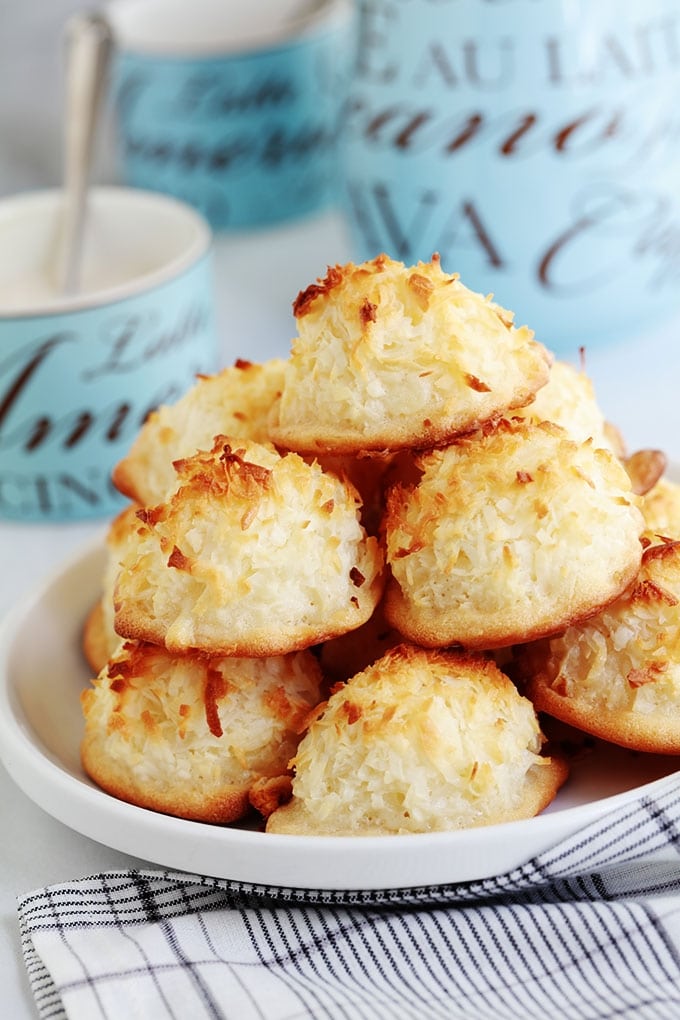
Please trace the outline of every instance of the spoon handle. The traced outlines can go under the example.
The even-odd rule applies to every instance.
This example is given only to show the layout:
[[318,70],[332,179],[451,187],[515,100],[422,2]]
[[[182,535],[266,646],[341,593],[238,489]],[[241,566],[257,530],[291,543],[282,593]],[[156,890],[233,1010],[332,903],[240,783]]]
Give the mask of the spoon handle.
[[75,15],[67,23],[64,36],[66,73],[65,92],[64,170],[64,198],[60,257],[58,268],[58,284],[61,293],[73,293],[78,290],[87,192],[97,116],[112,45],[112,33],[106,18],[95,12]]

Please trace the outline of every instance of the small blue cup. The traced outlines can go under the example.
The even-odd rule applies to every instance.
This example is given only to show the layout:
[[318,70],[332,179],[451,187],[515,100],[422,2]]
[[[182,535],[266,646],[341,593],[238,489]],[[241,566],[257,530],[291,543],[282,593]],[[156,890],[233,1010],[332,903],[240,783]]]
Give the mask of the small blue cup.
[[362,0],[357,65],[352,80],[345,126],[343,195],[357,261],[385,252],[408,263],[440,253],[443,266],[474,290],[492,294],[555,351],[566,354],[633,335],[678,311],[680,304],[680,136],[678,129],[680,8],[674,0],[468,0]]
[[294,14],[302,8],[299,2],[266,0],[257,4],[228,5],[220,0],[200,0],[190,3],[120,0],[108,5],[117,45],[113,78],[113,97],[122,174],[127,184],[168,193],[191,203],[219,230],[248,228],[288,221],[323,209],[338,198],[338,123],[344,98],[351,48],[353,19],[350,0],[325,0],[306,6],[307,15]]
[[127,189],[101,188],[90,194],[80,292],[72,297],[57,294],[53,275],[63,196],[57,191],[28,193],[0,201],[0,517],[25,521],[50,522],[112,516],[126,503],[111,484],[111,468],[124,456],[149,412],[159,404],[175,401],[195,380],[196,374],[215,371],[218,355],[211,262],[211,236],[207,224],[193,209],[170,198]]

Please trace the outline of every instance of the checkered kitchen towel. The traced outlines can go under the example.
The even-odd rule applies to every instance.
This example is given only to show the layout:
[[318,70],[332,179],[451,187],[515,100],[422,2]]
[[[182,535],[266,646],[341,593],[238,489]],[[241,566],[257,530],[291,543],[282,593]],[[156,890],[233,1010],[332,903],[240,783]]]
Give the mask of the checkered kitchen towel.
[[375,892],[308,891],[263,887],[154,870],[112,872],[30,893],[20,901],[19,911],[25,958],[40,1018],[79,1020],[204,1020],[295,1020],[299,1018],[495,1020],[581,1020],[628,1017],[638,1020],[676,1020],[680,1015],[680,783],[671,777],[656,794],[625,806],[511,873],[492,879],[458,885]]

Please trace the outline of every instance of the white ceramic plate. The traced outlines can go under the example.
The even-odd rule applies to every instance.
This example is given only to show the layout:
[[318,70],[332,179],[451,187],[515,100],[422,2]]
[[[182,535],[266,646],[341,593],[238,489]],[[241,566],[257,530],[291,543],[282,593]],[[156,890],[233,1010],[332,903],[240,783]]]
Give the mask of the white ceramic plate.
[[485,878],[510,870],[628,800],[632,800],[680,767],[677,758],[638,754],[600,744],[573,762],[572,775],[546,813],[530,820],[450,833],[356,838],[278,836],[236,827],[220,827],[177,819],[125,804],[96,788],[82,771],[78,752],[83,724],[78,696],[90,677],[79,647],[84,616],[98,597],[104,554],[100,543],[80,553],[7,618],[0,632],[0,756],[13,779],[36,804],[71,828],[112,848],[173,869],[257,884],[310,889],[372,890],[446,884]]

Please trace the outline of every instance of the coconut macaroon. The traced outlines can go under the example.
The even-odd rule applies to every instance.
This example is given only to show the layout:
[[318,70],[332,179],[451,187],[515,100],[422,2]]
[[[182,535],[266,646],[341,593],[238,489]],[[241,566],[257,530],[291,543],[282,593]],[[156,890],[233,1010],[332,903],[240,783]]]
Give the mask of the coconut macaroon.
[[232,822],[248,812],[253,787],[261,793],[263,786],[288,787],[287,765],[296,748],[303,720],[320,698],[321,673],[314,657],[309,651],[262,659],[220,658],[187,655],[176,658],[160,647],[134,642],[124,643],[81,698],[86,725],[81,750],[84,769],[99,786],[118,798],[143,807],[189,819],[219,823]]
[[163,644],[171,651],[198,649],[214,655],[266,656],[296,650],[360,626],[370,616],[382,593],[382,553],[377,539],[367,536],[359,520],[360,500],[354,487],[295,454],[281,455],[272,447],[218,436],[212,449],[176,463],[177,491],[163,504],[139,512],[142,524],[133,545],[126,548],[115,590],[115,629],[121,636]]
[[597,616],[566,629],[562,635],[516,650],[519,675],[526,684],[526,692],[537,709],[614,743],[642,751],[680,755],[680,542],[669,541],[646,548],[638,578],[624,594]]
[[644,496],[642,503],[642,510],[648,532],[667,537],[680,539],[680,485],[662,476],[657,482]]
[[511,313],[464,286],[456,275],[444,273],[437,258],[410,267],[381,255],[368,263],[330,267],[325,278],[300,293],[293,306],[298,329],[285,370],[283,392],[271,411],[270,431],[273,442],[300,452],[347,452],[433,446],[510,409],[527,404],[548,379],[551,357],[527,327],[514,328]]
[[172,491],[176,480],[172,461],[189,456],[201,449],[210,449],[215,435],[224,434],[247,438],[256,442],[268,442],[267,418],[271,407],[282,389],[284,361],[272,359],[259,365],[241,360],[215,375],[199,377],[193,387],[174,404],[161,406],[150,415],[138,434],[127,456],[116,465],[113,472],[113,482],[121,492],[143,505],[154,505]]
[[114,627],[114,590],[126,544],[135,541],[135,533],[143,527],[137,515],[139,505],[131,504],[119,513],[112,521],[107,532],[105,546],[106,557],[102,574],[101,596],[88,614],[84,625],[82,645],[85,656],[92,669],[97,673],[103,668],[120,643],[120,638]]
[[448,447],[423,454],[418,461],[423,474],[415,486],[398,485],[389,491],[384,522],[387,556],[391,571],[385,598],[385,616],[406,638],[427,647],[455,645],[491,649],[553,633],[591,614],[615,599],[636,575],[643,553],[639,537],[645,527],[625,469],[609,451],[594,447],[591,441],[576,443],[554,423],[531,423],[514,419],[456,441]]
[[526,407],[513,411],[513,415],[537,422],[550,421],[564,428],[571,438],[581,442],[591,438],[595,445],[610,449],[618,455],[619,448],[613,449],[612,435],[597,401],[592,382],[585,372],[566,362],[556,360],[552,365],[547,384],[538,391],[534,401]]
[[337,835],[366,835],[452,830],[532,817],[553,799],[567,772],[563,761],[541,756],[542,738],[534,708],[492,662],[479,655],[430,651],[402,644],[335,691],[300,743],[294,760],[293,799],[269,816],[267,832]]

